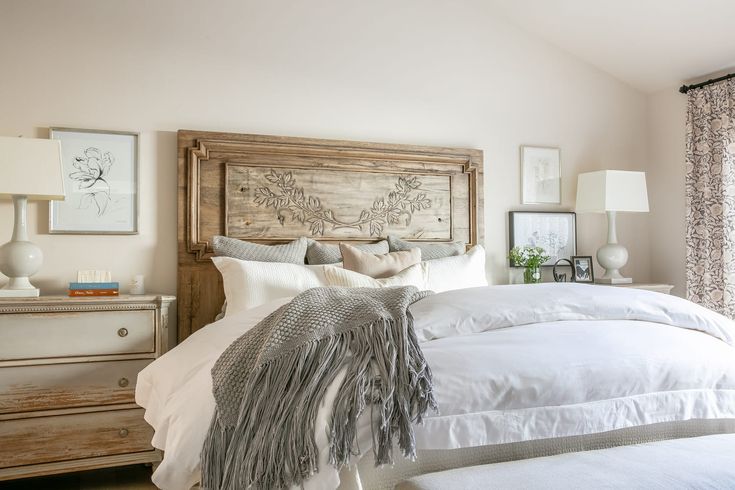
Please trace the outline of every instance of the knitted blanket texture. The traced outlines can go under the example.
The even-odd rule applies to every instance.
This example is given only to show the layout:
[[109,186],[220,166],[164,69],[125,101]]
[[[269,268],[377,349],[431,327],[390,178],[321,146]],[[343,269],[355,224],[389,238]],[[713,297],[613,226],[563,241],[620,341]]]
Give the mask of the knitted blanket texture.
[[334,401],[328,426],[329,462],[338,469],[349,463],[351,456],[359,452],[356,443],[357,420],[368,406],[371,413],[375,465],[392,464],[395,442],[406,458],[415,459],[414,423],[420,423],[429,409],[437,410],[432,388],[432,377],[414,332],[409,306],[429,294],[408,286],[378,289],[322,287],[308,290],[274,312],[230,345],[214,365],[212,372],[216,410],[202,452],[202,489],[210,490],[275,489],[301,485],[318,470],[318,451],[315,439],[315,425],[318,410],[328,388],[341,372],[346,372]]

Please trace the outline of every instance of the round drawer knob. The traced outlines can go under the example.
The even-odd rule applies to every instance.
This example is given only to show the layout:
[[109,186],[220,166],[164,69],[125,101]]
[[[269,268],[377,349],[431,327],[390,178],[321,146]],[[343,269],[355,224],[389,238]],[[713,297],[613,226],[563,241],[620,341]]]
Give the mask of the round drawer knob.
[[129,380],[126,378],[124,377],[119,379],[118,384],[121,387],[127,387],[129,384]]
[[126,337],[128,334],[128,330],[125,328],[120,328],[117,332],[118,336],[121,337]]
[[128,429],[124,428],[121,428],[119,431],[119,436],[123,438],[128,436],[129,432]]

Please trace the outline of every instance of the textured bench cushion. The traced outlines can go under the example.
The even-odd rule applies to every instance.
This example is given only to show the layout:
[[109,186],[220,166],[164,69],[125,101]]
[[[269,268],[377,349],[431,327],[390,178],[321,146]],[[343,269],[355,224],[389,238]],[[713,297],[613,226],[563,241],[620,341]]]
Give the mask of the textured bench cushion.
[[657,442],[523,460],[462,468],[417,476],[399,484],[395,490],[496,489],[578,489],[601,488],[650,489],[709,488],[718,489],[735,488],[735,434],[719,434],[709,436],[661,441]]

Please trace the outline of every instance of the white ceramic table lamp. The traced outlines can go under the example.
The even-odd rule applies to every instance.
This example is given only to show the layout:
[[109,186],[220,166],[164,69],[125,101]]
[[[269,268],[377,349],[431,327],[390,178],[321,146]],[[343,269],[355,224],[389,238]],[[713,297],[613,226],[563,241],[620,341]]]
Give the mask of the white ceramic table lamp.
[[0,199],[12,199],[14,203],[14,227],[11,240],[0,247],[0,271],[9,278],[9,283],[0,289],[0,297],[33,297],[39,295],[39,290],[32,285],[29,278],[39,270],[42,264],[43,256],[41,249],[28,240],[26,207],[28,200],[64,200],[60,142],[55,140],[7,137],[0,137]]
[[619,271],[628,261],[628,252],[625,247],[617,242],[616,229],[616,216],[618,212],[649,212],[645,172],[629,171],[604,170],[579,174],[578,179],[576,206],[576,213],[607,213],[608,225],[608,235],[607,244],[601,247],[597,252],[598,263],[605,269],[605,274],[597,278],[595,282],[610,284],[618,284],[631,283],[633,279],[623,277]]

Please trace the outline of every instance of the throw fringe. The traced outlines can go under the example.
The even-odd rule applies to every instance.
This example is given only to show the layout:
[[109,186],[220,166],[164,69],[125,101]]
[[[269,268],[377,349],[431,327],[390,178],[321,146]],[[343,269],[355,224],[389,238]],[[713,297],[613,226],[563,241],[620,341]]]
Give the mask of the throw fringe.
[[276,489],[300,485],[318,470],[318,451],[315,439],[315,425],[319,405],[329,387],[344,365],[347,371],[336,396],[328,429],[330,442],[329,462],[338,469],[348,464],[351,456],[359,453],[356,444],[357,421],[369,403],[373,411],[373,449],[376,465],[392,464],[395,438],[405,458],[415,459],[415,443],[413,423],[420,423],[429,408],[436,410],[431,373],[420,349],[413,327],[413,320],[408,313],[406,323],[386,319],[307,343],[259,367],[247,379],[236,425],[229,428],[216,411],[202,450],[202,488],[208,490]]

